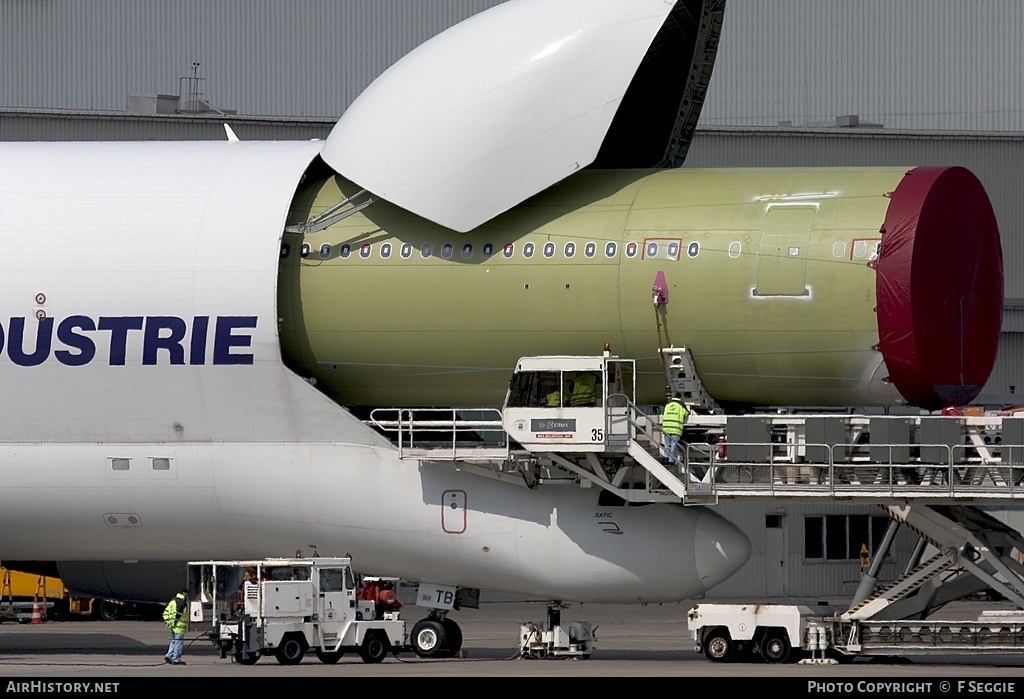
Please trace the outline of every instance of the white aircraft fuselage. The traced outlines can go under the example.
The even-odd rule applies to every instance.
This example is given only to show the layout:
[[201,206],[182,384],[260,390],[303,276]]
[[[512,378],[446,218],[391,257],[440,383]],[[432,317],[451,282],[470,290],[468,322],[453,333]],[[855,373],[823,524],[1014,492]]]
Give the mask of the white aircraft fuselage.
[[158,585],[131,573],[134,563],[119,567],[118,581],[75,572],[85,562],[147,562],[305,555],[351,555],[361,571],[557,599],[603,602],[684,599],[699,595],[737,570],[749,556],[749,541],[734,526],[706,508],[598,506],[598,491],[571,487],[527,488],[458,471],[448,465],[401,460],[395,447],[283,365],[277,330],[276,286],[281,235],[291,200],[318,143],[0,144],[0,176],[0,235],[8,245],[2,268],[0,375],[8,391],[0,422],[0,559],[64,562],[66,584],[142,598]]

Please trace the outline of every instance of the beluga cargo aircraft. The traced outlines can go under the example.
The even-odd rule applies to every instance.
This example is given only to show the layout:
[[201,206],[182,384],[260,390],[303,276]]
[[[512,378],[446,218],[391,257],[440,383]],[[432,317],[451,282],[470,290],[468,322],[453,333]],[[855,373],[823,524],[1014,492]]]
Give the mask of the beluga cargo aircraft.
[[[0,375],[6,395],[0,412],[0,561],[57,573],[71,590],[100,597],[163,601],[180,585],[185,560],[350,554],[360,572],[579,603],[667,601],[696,598],[738,570],[751,554],[748,537],[714,511],[675,503],[615,508],[615,530],[602,523],[597,488],[536,487],[409,458],[360,418],[379,406],[500,407],[518,358],[535,355],[597,355],[605,344],[637,364],[637,402],[655,404],[666,396],[658,342],[688,347],[703,385],[717,402],[741,405],[949,405],[970,402],[991,371],[1000,328],[1002,279],[998,229],[980,181],[961,167],[701,170],[680,168],[707,87],[725,4],[714,0],[510,0],[448,29],[396,62],[353,103],[325,142],[0,143],[0,344]],[[652,286],[663,294],[652,312]]]

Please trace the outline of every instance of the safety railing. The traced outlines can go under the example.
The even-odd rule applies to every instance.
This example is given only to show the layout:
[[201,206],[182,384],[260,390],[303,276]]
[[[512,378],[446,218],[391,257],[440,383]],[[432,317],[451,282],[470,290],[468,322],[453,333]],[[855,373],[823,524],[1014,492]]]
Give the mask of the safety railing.
[[392,436],[402,457],[422,457],[455,460],[492,459],[507,458],[509,450],[508,438],[503,426],[501,411],[496,409],[403,408],[379,408],[371,412],[369,423]]
[[[885,496],[905,498],[967,498],[1024,499],[1024,464],[1002,464],[971,460],[972,445],[920,444],[871,444],[871,460],[850,459],[850,451],[866,445],[824,444],[773,442],[730,442],[726,445],[691,444],[686,447],[686,483],[710,485],[720,494],[819,495],[851,497],[856,495]],[[920,456],[908,456],[908,449],[928,448],[929,458],[923,461]],[[791,453],[810,454],[826,457],[815,459],[792,459]],[[738,452],[746,455],[738,460],[728,456]]]

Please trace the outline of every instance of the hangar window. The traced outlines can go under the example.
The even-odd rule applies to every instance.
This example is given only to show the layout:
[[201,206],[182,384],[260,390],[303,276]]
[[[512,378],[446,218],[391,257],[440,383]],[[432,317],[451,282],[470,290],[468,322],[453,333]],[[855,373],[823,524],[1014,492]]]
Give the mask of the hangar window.
[[543,254],[545,258],[549,258],[553,257],[555,251],[555,247],[554,243],[549,242],[545,244],[543,250]]
[[412,252],[412,246],[409,242],[402,245],[400,253],[403,259],[410,259]]
[[339,252],[339,256],[343,259],[347,259],[350,255],[351,251],[351,246],[348,244],[343,244],[340,248]]
[[527,243],[524,245],[523,252],[524,258],[529,259],[533,257],[535,250],[535,243]]
[[614,258],[617,254],[617,244],[614,242],[608,242],[605,247],[605,254],[607,258]]
[[486,259],[490,258],[493,254],[493,245],[490,243],[488,243],[483,245],[482,254],[483,258]]
[[288,257],[290,250],[290,246],[286,243],[282,243],[281,250],[281,258],[284,258]]
[[372,251],[372,245],[367,243],[362,245],[360,251],[360,257],[364,259],[368,259]]
[[429,243],[424,243],[421,247],[421,257],[426,260],[432,256],[432,245]]
[[326,243],[321,245],[319,251],[319,255],[321,259],[329,259],[331,252],[331,244]]
[[453,256],[454,247],[452,243],[446,243],[442,245],[441,251],[441,255],[443,259],[449,259]]
[[584,251],[585,257],[589,258],[593,258],[596,254],[596,244],[593,242],[588,242],[585,247]]
[[867,547],[869,555],[873,556],[881,542],[890,520],[884,516],[854,515],[805,516],[804,523],[804,558],[810,560],[859,560],[862,545]]
[[564,254],[567,259],[573,258],[576,252],[576,244],[573,242],[567,242],[564,247]]
[[473,246],[469,243],[465,243],[462,248],[462,257],[467,260],[473,256]]
[[311,249],[310,245],[307,243],[303,243],[300,250],[300,257],[304,259],[308,257],[310,253]]
[[635,242],[631,242],[626,245],[625,256],[631,259],[635,258],[638,252],[638,244]]
[[381,245],[380,254],[382,259],[390,259],[392,252],[392,245],[389,243],[385,243]]

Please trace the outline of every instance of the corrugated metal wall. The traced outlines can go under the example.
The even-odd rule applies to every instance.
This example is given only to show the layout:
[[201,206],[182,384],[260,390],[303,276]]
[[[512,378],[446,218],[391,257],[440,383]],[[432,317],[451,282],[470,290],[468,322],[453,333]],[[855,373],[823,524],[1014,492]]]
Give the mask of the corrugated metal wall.
[[[67,0],[38,2],[0,0],[0,106],[122,111],[130,94],[179,93],[179,78],[192,76],[192,62],[198,62],[203,92],[214,105],[254,115],[338,116],[372,79],[416,45],[445,28],[502,0]],[[978,130],[1024,130],[1024,41],[1024,2],[1008,0],[728,0],[723,35],[701,123],[709,125],[776,125],[782,120],[804,125],[850,114],[894,128]]]
[[715,70],[703,111],[704,125],[775,125],[784,120],[797,125],[821,121],[833,122],[837,116],[853,114],[891,128],[1024,131],[1024,83],[1020,77],[1024,59],[1024,4],[1014,0],[728,0]]
[[500,4],[500,0],[171,0],[48,0],[44,2],[0,0],[0,106],[92,110],[124,110],[129,94],[179,94],[179,78],[192,76],[192,62],[198,62],[203,93],[212,104],[248,115],[338,116],[369,82],[410,49],[449,26],[485,8]]
[[[851,599],[859,582],[860,560],[807,560],[804,555],[804,523],[807,516],[850,515],[887,516],[878,506],[862,506],[771,502],[767,503],[721,503],[712,509],[737,525],[752,541],[751,559],[733,576],[707,593],[706,598],[711,600],[742,599],[753,601],[769,598],[772,588],[779,590],[788,598],[816,599],[822,596]],[[917,535],[904,528],[899,531],[879,577],[883,581],[895,579],[901,573],[917,541]],[[781,514],[785,540],[783,561],[767,560],[766,516]],[[777,578],[769,582],[769,576]]]

